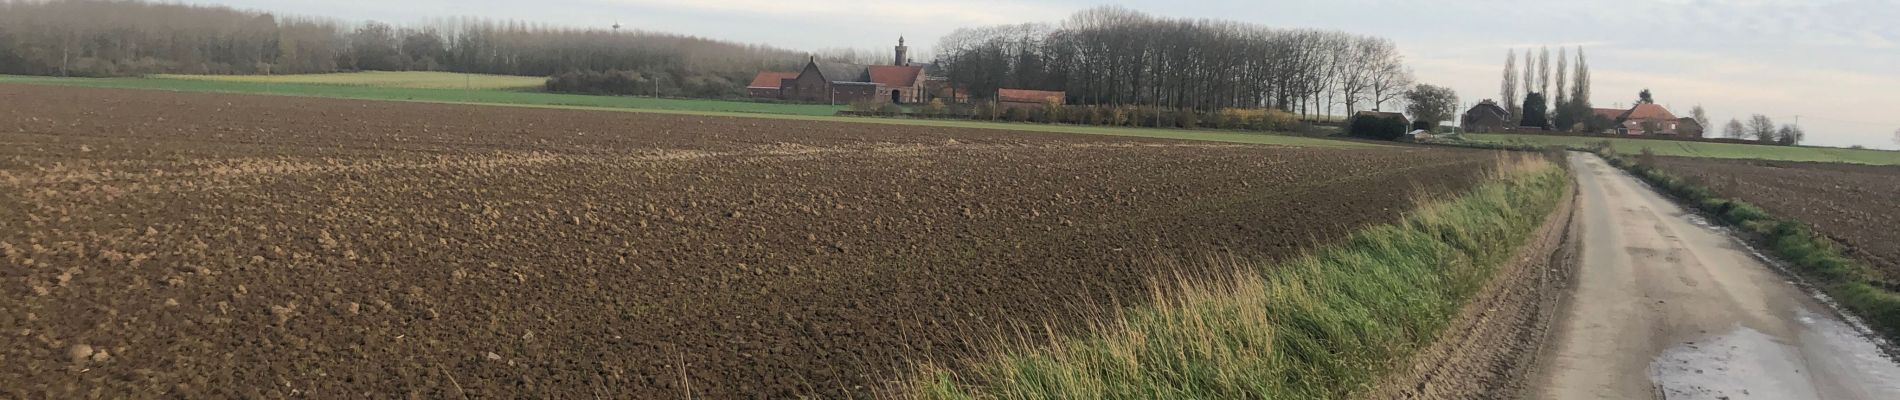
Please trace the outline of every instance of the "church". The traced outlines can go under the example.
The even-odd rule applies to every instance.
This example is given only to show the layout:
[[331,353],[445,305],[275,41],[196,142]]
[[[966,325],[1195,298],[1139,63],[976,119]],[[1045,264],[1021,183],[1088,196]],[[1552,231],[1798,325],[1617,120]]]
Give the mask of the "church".
[[928,79],[920,65],[914,65],[908,56],[908,47],[900,36],[894,54],[893,63],[889,65],[862,65],[816,61],[815,56],[798,72],[768,71],[760,72],[746,89],[750,96],[812,103],[843,104],[862,102],[913,104],[927,101],[926,86]]

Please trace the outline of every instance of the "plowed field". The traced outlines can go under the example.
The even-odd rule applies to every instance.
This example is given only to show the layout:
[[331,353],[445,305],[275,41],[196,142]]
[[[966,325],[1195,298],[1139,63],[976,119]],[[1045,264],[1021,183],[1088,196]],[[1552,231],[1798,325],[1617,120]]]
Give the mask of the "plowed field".
[[1900,287],[1900,241],[1896,241],[1896,232],[1900,232],[1900,166],[1881,166],[1829,163],[1658,157],[1658,165],[1667,172],[1703,183],[1723,197],[1736,198],[1758,206],[1777,216],[1791,218],[1809,224],[1818,232],[1846,246],[1849,254],[1873,266],[1889,287]]
[[0,397],[539,397],[864,397],[917,361],[963,356],[986,338],[1024,326],[1069,331],[1103,308],[1142,300],[1151,277],[1175,273],[1156,260],[1237,255],[1285,258],[1369,224],[1392,221],[1415,201],[1472,185],[1493,162],[1488,152],[1422,148],[1310,149],[979,130],[247,96],[0,85],[0,278]]

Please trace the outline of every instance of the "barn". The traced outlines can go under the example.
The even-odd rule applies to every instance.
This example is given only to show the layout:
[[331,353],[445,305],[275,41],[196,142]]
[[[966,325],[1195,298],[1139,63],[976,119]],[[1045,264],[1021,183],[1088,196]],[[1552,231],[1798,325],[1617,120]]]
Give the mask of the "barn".
[[785,72],[765,71],[758,74],[748,86],[746,89],[749,96],[757,98],[782,98],[782,80],[796,78],[797,73]]

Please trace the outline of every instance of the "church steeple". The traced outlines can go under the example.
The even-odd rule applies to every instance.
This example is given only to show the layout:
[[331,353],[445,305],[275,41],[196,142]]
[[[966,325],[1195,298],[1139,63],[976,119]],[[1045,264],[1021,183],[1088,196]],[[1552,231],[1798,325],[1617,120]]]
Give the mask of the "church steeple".
[[906,46],[904,37],[900,36],[898,44],[895,48],[895,57],[893,65],[904,66],[909,64],[908,51],[908,46]]

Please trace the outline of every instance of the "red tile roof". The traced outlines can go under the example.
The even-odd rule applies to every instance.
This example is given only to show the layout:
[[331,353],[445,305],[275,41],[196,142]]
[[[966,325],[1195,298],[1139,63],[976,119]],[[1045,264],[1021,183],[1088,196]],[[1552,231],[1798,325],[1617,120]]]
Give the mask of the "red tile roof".
[[1066,97],[1066,93],[1062,91],[1050,91],[1015,89],[998,89],[998,100],[1004,102],[1041,103],[1054,99],[1057,102],[1063,102]]
[[1632,121],[1668,121],[1677,120],[1678,118],[1662,106],[1652,103],[1644,103],[1632,108],[1625,118]]
[[871,82],[891,87],[909,87],[915,85],[922,72],[922,68],[917,66],[875,65],[869,67],[869,77]]
[[783,79],[792,79],[798,76],[799,72],[785,72],[765,71],[759,73],[747,88],[780,88]]

